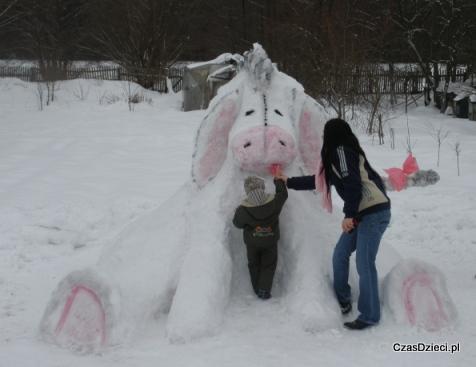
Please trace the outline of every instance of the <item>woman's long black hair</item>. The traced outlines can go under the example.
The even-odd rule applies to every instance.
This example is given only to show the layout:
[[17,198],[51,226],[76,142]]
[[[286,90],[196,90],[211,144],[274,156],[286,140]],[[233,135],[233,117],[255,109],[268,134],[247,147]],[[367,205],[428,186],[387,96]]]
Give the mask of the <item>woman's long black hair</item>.
[[[324,170],[328,190],[330,190],[331,183],[330,182],[332,167],[331,168],[332,155],[335,151],[337,147],[343,145],[353,150],[357,153],[363,156],[368,163],[365,153],[361,147],[357,137],[354,134],[349,124],[344,120],[339,118],[335,118],[330,120],[325,124],[323,138],[323,145],[321,151],[321,157],[323,165],[320,174]],[[374,170],[370,167],[372,171]]]

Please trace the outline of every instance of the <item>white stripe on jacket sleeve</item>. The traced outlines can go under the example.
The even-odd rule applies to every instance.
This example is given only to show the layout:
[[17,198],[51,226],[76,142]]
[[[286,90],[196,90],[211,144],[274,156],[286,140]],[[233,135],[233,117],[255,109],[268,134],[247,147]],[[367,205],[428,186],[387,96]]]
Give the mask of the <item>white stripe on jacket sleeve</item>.
[[340,164],[341,172],[342,177],[346,177],[349,176],[349,173],[346,161],[346,159],[343,146],[339,146],[337,149],[337,151],[339,159]]

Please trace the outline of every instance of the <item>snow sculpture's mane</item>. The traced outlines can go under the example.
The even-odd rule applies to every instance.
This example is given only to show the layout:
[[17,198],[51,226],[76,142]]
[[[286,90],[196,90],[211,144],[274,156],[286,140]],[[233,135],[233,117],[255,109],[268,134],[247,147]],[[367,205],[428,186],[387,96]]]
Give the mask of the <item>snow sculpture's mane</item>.
[[244,53],[244,68],[248,74],[256,89],[262,92],[269,88],[270,83],[272,75],[275,70],[275,68],[268,56],[266,52],[262,47],[255,43],[253,50]]

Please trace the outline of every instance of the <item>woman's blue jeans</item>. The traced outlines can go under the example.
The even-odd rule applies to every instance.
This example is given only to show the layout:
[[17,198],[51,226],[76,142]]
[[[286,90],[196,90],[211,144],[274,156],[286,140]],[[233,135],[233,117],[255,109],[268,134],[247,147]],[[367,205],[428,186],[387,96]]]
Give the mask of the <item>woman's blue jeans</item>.
[[353,251],[356,251],[356,260],[357,270],[359,277],[359,287],[360,293],[358,303],[358,309],[360,313],[358,319],[369,324],[375,324],[379,322],[380,318],[380,304],[378,290],[378,278],[375,263],[376,257],[381,239],[389,223],[391,215],[389,209],[380,211],[363,216],[355,229],[350,233],[343,233],[336,245],[333,256],[334,287],[337,298],[340,303],[346,303],[351,302],[351,289],[348,283],[349,273],[349,259]]

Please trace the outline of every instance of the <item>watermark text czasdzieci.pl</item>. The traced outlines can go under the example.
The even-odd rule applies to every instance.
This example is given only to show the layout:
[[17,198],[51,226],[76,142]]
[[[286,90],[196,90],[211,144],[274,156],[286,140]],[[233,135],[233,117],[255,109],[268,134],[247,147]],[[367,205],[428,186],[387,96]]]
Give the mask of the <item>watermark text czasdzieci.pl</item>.
[[422,342],[414,343],[407,343],[409,344],[396,342],[392,346],[393,352],[447,352],[452,354],[457,353],[461,351],[461,347],[459,342],[451,344],[449,343],[426,343]]

